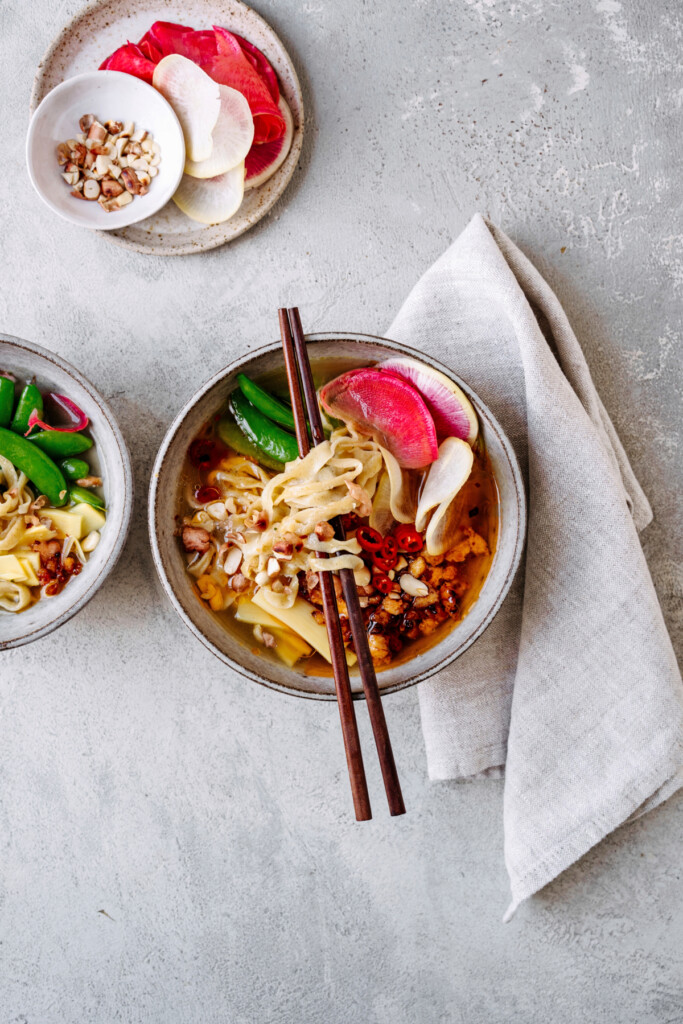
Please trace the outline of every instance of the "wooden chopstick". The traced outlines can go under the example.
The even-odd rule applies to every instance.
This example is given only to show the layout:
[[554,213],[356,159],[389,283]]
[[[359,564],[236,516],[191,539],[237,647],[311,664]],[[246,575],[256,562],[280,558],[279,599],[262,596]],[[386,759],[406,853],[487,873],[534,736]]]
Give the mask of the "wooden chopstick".
[[[371,819],[372,815],[348,670],[333,580],[328,571],[319,574],[324,613],[330,647],[336,692],[356,820],[361,821]],[[307,421],[302,401],[296,354],[287,310],[279,309],[279,319],[285,364],[294,415],[295,427],[300,457],[306,457],[311,447],[308,434]],[[317,444],[315,429],[311,423],[314,444]]]
[[[379,758],[390,813],[393,817],[406,812],[383,707],[373,664],[353,573],[349,568],[338,572],[348,613],[362,683]],[[294,341],[294,349],[314,446],[325,440],[313,377],[298,309],[294,307],[287,311],[290,326]],[[342,541],[345,537],[345,530],[338,516],[333,524],[336,538]],[[309,441],[305,419],[302,426],[302,433]],[[297,400],[293,397],[296,424],[297,420]],[[338,611],[335,600],[333,613],[338,620]],[[329,573],[320,573],[321,578],[328,577]],[[281,309],[280,322],[282,327],[282,313]],[[297,439],[301,442],[297,428]],[[299,407],[302,401],[298,395]]]

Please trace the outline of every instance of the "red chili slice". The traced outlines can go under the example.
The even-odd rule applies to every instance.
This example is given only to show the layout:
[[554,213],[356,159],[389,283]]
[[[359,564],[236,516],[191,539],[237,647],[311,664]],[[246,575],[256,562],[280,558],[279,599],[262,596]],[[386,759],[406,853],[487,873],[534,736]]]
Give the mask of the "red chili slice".
[[383,594],[389,594],[393,588],[393,581],[386,575],[382,574],[378,574],[372,577],[372,585]]
[[220,458],[220,453],[216,444],[210,440],[204,439],[197,439],[191,443],[188,453],[189,458],[192,465],[197,468],[206,469],[212,468],[213,464]]
[[373,563],[385,573],[396,566],[398,559],[398,552],[396,542],[393,537],[387,536],[382,542],[380,549],[372,553]]
[[420,533],[412,526],[408,524],[401,524],[394,530],[394,535],[398,550],[409,553],[415,553],[421,551],[424,545],[423,539]]
[[195,493],[195,497],[198,502],[205,504],[216,501],[220,498],[220,493],[216,487],[210,486],[200,486]]
[[372,553],[380,551],[382,547],[383,541],[382,535],[376,530],[366,525],[358,526],[356,533],[356,537],[362,549]]

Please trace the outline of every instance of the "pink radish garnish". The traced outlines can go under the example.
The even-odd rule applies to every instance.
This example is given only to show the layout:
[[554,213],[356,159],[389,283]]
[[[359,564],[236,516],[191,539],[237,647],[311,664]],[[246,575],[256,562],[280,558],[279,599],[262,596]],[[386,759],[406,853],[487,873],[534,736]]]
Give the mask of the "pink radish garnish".
[[286,122],[285,134],[280,138],[267,143],[253,145],[245,159],[246,174],[245,189],[250,189],[261,185],[274,175],[286,158],[290,150],[293,137],[293,121],[291,112],[283,97],[279,98],[279,108]]
[[472,444],[476,439],[478,432],[478,423],[476,414],[469,400],[462,390],[444,374],[416,360],[405,357],[398,357],[382,361],[378,368],[396,375],[412,384],[420,392],[432,415],[440,441],[451,436],[460,438]]
[[23,436],[28,436],[34,427],[39,427],[44,430],[63,432],[77,432],[86,428],[89,422],[88,417],[73,401],[66,396],[54,393],[50,393],[49,397],[59,406],[74,418],[74,422],[67,426],[55,426],[49,425],[40,419],[35,409],[31,414],[28,421],[28,429]]
[[187,56],[191,55],[185,51],[184,41],[186,37],[194,32],[193,28],[175,23],[160,21],[155,21],[143,39],[150,40],[161,53],[161,57],[176,53]]
[[233,33],[235,39],[237,39],[245,55],[267,85],[274,103],[278,103],[280,96],[279,85],[276,73],[263,53],[257,47],[240,35]]
[[367,368],[348,371],[325,385],[320,392],[320,399],[324,409],[328,414],[353,425],[362,433],[370,435],[392,454],[403,468],[422,468],[434,462],[438,455],[437,437],[433,419],[421,395],[409,384],[400,378],[373,368]]
[[137,45],[144,55],[155,64],[159,62],[164,55],[154,39],[151,32],[147,32],[140,40]]
[[235,89],[245,96],[249,104],[254,121],[255,132],[254,141],[258,143],[266,143],[282,136],[285,132],[285,121],[272,97],[267,85],[246,57],[236,37],[225,29],[214,26],[218,51],[217,55],[201,62],[201,67],[217,82]]
[[99,70],[114,70],[130,74],[152,84],[155,64],[145,56],[140,47],[135,44],[129,42],[112,53],[100,66]]

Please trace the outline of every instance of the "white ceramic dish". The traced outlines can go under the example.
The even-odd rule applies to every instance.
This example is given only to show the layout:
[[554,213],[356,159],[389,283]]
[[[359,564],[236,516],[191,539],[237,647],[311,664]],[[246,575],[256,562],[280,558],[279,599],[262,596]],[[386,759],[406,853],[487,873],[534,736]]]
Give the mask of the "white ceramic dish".
[[[335,699],[333,678],[307,674],[299,668],[289,669],[275,658],[254,651],[229,630],[195,595],[175,531],[180,502],[178,482],[189,445],[205,422],[223,406],[239,371],[255,378],[283,370],[282,347],[278,341],[231,363],[199,389],[177,416],[167,432],[156,459],[150,484],[149,527],[154,561],[163,586],[174,607],[195,636],[221,660],[254,681],[289,694],[318,699]],[[497,483],[499,495],[499,538],[490,571],[478,599],[463,620],[435,643],[409,660],[377,673],[382,693],[395,691],[417,683],[456,659],[480,636],[497,613],[518,568],[524,546],[526,523],[526,501],[521,471],[511,445],[497,420],[470,388],[444,365],[399,343],[372,336],[346,333],[326,333],[306,336],[313,369],[318,359],[352,360],[355,366],[373,363],[398,352],[420,359],[449,376],[467,393],[476,410]],[[364,697],[357,671],[351,677],[354,698]]]
[[106,232],[106,239],[139,252],[158,255],[181,255],[210,250],[236,238],[251,228],[269,212],[284,192],[297,166],[303,143],[304,113],[302,93],[294,65],[281,40],[265,20],[239,0],[95,0],[74,16],[56,36],[38,66],[31,99],[31,112],[54,87],[72,76],[95,70],[109,54],[127,41],[140,39],[155,20],[176,22],[202,30],[218,24],[238,33],[262,50],[277,73],[281,91],[292,113],[294,133],[290,152],[280,168],[265,184],[246,192],[240,209],[231,219],[221,224],[206,226],[190,220],[171,202],[141,222]]
[[[44,97],[31,119],[26,144],[26,157],[29,176],[40,197],[57,214],[78,226],[107,231],[118,230],[151,217],[169,202],[182,177],[185,160],[185,147],[182,129],[175,113],[164,97],[150,85],[130,75],[114,71],[92,71],[71,78],[56,87]],[[78,135],[80,116],[92,112],[101,123],[107,120],[134,121],[136,129],[149,131],[161,149],[161,162],[146,195],[137,197],[119,211],[107,213],[97,201],[85,201],[71,196],[71,189],[62,178],[56,157],[57,145]]]
[[21,339],[0,335],[0,369],[11,372],[22,382],[34,378],[41,391],[54,391],[65,394],[84,410],[90,421],[90,432],[95,444],[86,457],[102,479],[108,520],[102,530],[100,542],[80,574],[72,578],[57,597],[42,599],[25,611],[15,614],[0,610],[0,650],[21,646],[46,635],[75,615],[94,595],[110,573],[123,549],[129,528],[133,502],[133,486],[130,458],[120,430],[110,409],[92,385],[74,368],[64,360],[45,349]]

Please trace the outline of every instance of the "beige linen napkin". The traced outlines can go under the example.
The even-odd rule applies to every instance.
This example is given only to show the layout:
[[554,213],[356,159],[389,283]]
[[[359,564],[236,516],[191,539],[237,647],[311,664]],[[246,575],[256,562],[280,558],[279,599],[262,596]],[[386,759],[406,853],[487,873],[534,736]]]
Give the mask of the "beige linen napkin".
[[503,233],[476,216],[458,239],[416,285],[387,334],[440,359],[466,380],[498,417],[516,449],[528,481],[529,521],[525,563],[496,619],[476,644],[451,666],[418,688],[430,778],[457,779],[505,773],[504,808],[505,856],[513,894],[506,921],[522,901],[540,889],[624,821],[659,804],[683,784],[683,686],[638,535],[653,516],[592,381],[582,352],[557,298],[532,265]]

